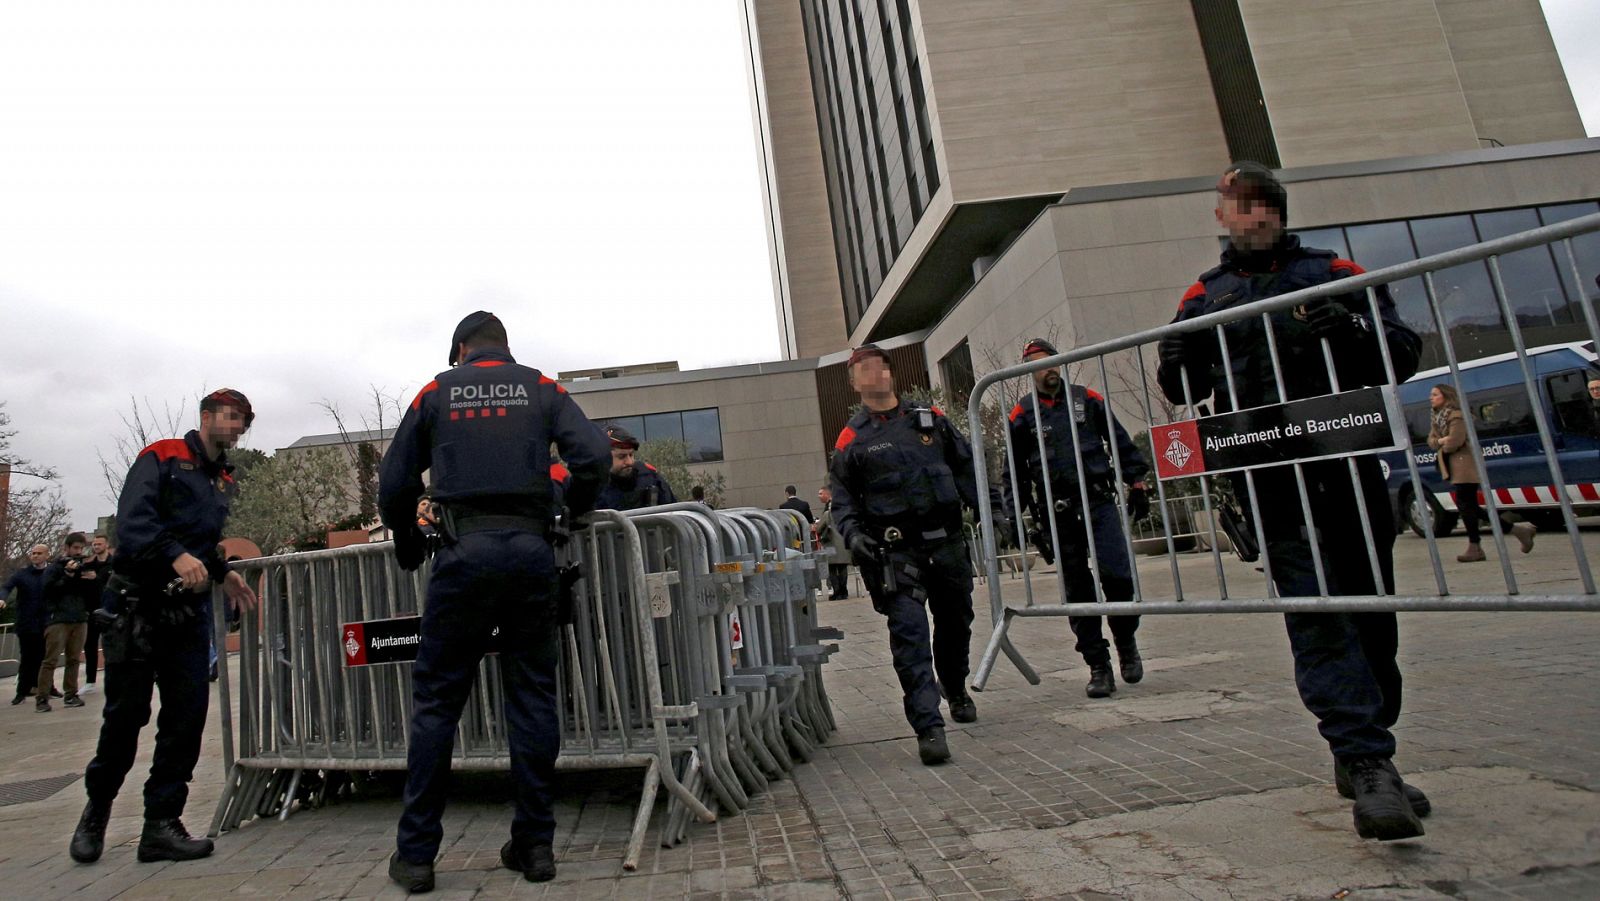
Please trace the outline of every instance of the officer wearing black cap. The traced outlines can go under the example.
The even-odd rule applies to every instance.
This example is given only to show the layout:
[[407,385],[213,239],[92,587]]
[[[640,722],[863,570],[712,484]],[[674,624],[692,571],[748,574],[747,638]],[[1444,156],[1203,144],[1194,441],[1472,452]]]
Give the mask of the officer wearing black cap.
[[[870,343],[855,350],[848,361],[849,380],[864,404],[838,436],[829,470],[834,521],[859,567],[876,611],[887,616],[893,664],[903,690],[905,715],[918,737],[918,750],[923,764],[936,765],[950,759],[940,708],[941,686],[955,721],[969,724],[977,719],[976,707],[966,689],[972,620],[972,572],[962,532],[962,505],[977,510],[977,494],[971,448],[939,409],[905,403],[897,395],[889,356]],[[931,650],[928,617],[933,619]]]
[[553,551],[548,539],[555,515],[550,446],[554,441],[570,475],[564,501],[579,526],[592,505],[606,472],[607,440],[555,381],[512,359],[504,324],[488,312],[466,316],[453,335],[448,359],[453,366],[423,387],[406,412],[382,461],[379,480],[379,515],[395,536],[395,553],[400,566],[413,570],[422,564],[428,543],[416,525],[416,503],[423,490],[422,474],[428,470],[441,540],[432,565],[413,680],[413,708],[408,747],[408,778],[390,877],[412,893],[433,888],[433,862],[439,850],[453,744],[459,719],[494,630],[501,633],[500,665],[506,685],[504,710],[517,793],[510,840],[501,849],[501,863],[535,882],[555,877],[551,785],[560,741],[556,693],[558,584]]
[[[1129,550],[1117,504],[1117,464],[1126,485],[1130,521],[1141,519],[1150,511],[1145,479],[1150,468],[1098,391],[1064,382],[1058,366],[1033,372],[1039,400],[1037,418],[1031,396],[1023,396],[1008,414],[1022,508],[1032,513],[1035,526],[1034,541],[1046,562],[1055,562],[1050,520],[1059,539],[1068,603],[1094,602],[1097,598],[1089,564],[1089,528],[1092,532],[1100,585],[1108,602],[1131,601],[1134,594]],[[1101,617],[1068,617],[1078,651],[1091,669],[1086,694],[1092,698],[1106,698],[1117,689],[1110,665],[1110,647],[1102,633]],[[1110,616],[1109,621],[1124,682],[1141,682],[1144,670],[1135,637],[1139,616]],[[1046,339],[1034,338],[1023,347],[1022,360],[1030,361],[1056,355],[1056,348]],[[1039,434],[1043,435],[1046,463],[1039,463]],[[1078,460],[1082,463],[1084,483],[1080,491]],[[1086,492],[1089,506],[1085,511],[1082,498]]]
[[[1210,328],[1162,339],[1158,378],[1166,397],[1178,404],[1210,400],[1215,410],[1234,410],[1227,376],[1230,371],[1240,410],[1331,393],[1322,342],[1329,344],[1341,391],[1387,382],[1378,333],[1386,338],[1398,381],[1414,374],[1420,351],[1420,338],[1400,320],[1386,287],[1378,286],[1376,319],[1363,290],[1272,313],[1272,335],[1256,315],[1226,324],[1226,354]],[[1389,840],[1419,836],[1430,803],[1420,791],[1402,782],[1391,760],[1396,746],[1392,730],[1400,711],[1401,676],[1397,663],[1398,630],[1395,613],[1289,613],[1285,615],[1301,700],[1315,716],[1335,758],[1335,780],[1341,794],[1354,800],[1354,823],[1361,837]],[[1375,456],[1355,457],[1358,477],[1353,481],[1345,458],[1302,464],[1313,523],[1305,523],[1294,467],[1256,469],[1253,476],[1272,577],[1282,597],[1320,595],[1309,538],[1314,527],[1330,595],[1370,595],[1394,592],[1392,549],[1395,537],[1384,479]],[[1270,170],[1250,161],[1231,165],[1219,179],[1216,218],[1230,235],[1220,265],[1204,273],[1184,295],[1174,322],[1363,273],[1362,267],[1329,251],[1303,247],[1296,236],[1285,233],[1287,193]],[[1368,547],[1376,552],[1383,584],[1374,585]],[[1236,496],[1244,500],[1249,486],[1243,476],[1231,479]],[[1369,513],[1370,532],[1360,522],[1358,495]],[[1286,397],[1277,388],[1280,373]]]
[[610,443],[610,473],[608,481],[601,490],[597,505],[598,509],[628,510],[673,503],[677,501],[670,486],[653,465],[635,459],[640,444],[639,440],[621,426],[609,425],[605,430]]
[[160,686],[161,704],[150,774],[144,785],[144,826],[136,853],[140,861],[189,860],[207,856],[214,850],[211,840],[191,837],[180,820],[200,750],[209,699],[207,618],[202,610],[211,603],[210,585],[218,584],[235,608],[254,610],[257,597],[238,573],[228,571],[218,545],[236,488],[226,454],[254,421],[250,400],[234,389],[220,389],[200,400],[200,426],[183,437],[158,441],[138,453],[119,495],[117,518],[118,552],[104,598],[105,705],[97,749],[84,774],[88,801],[69,846],[70,856],[82,864],[99,859],[112,804],[135,760],[139,733],[150,717],[153,688]]

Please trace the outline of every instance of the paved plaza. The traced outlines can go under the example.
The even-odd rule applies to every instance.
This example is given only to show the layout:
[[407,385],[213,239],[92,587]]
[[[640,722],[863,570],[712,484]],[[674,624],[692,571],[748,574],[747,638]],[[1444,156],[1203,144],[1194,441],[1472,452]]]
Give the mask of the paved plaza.
[[[1105,701],[1084,698],[1086,676],[1063,619],[1021,621],[1012,636],[1044,680],[1031,687],[1004,661],[978,699],[980,722],[950,727],[951,765],[923,768],[902,713],[881,618],[859,597],[822,604],[822,620],[847,634],[825,674],[840,729],[823,748],[741,814],[690,827],[688,842],[670,850],[648,844],[638,873],[622,874],[621,859],[637,790],[635,777],[571,778],[559,802],[558,880],[535,886],[497,865],[511,817],[504,781],[487,775],[461,779],[447,819],[436,897],[795,899],[870,898],[1398,899],[1600,898],[1600,614],[1406,613],[1401,620],[1406,695],[1397,765],[1434,800],[1425,838],[1381,845],[1356,838],[1348,805],[1333,791],[1329,754],[1297,697],[1281,617],[1270,614],[1148,617],[1139,633],[1149,674]],[[222,834],[211,859],[181,864],[138,864],[139,791],[150,739],[113,815],[105,857],[96,866],[75,865],[65,851],[83,799],[80,773],[91,752],[104,696],[91,693],[85,709],[36,714],[31,703],[0,709],[0,895],[15,898],[354,898],[399,896],[384,874],[400,804],[393,794],[376,793]],[[1574,592],[1572,554],[1563,536],[1542,536],[1534,554],[1514,560],[1525,591]],[[206,752],[192,788],[187,824],[198,832],[208,826],[221,785],[220,729],[213,709]],[[1407,535],[1398,546],[1402,586],[1424,591],[1433,578],[1423,542]],[[1499,590],[1499,564],[1455,565],[1453,539],[1446,567],[1455,591]],[[1216,592],[1212,557],[1186,554],[1179,563],[1186,588],[1198,596]],[[1258,594],[1260,575],[1250,566],[1224,558],[1231,590]],[[1171,571],[1165,558],[1142,558],[1147,593],[1167,588]],[[973,663],[989,634],[986,596],[979,586]],[[1041,596],[1054,592],[1053,570],[1034,577]],[[1600,560],[1600,532],[1587,531],[1591,559]],[[1020,597],[1022,581],[1003,577],[1007,597]]]

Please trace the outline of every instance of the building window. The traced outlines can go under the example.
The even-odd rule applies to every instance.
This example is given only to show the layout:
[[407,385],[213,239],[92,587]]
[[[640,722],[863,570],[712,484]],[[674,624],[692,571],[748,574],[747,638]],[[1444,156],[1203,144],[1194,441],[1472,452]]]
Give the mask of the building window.
[[964,339],[939,361],[941,381],[950,404],[953,408],[965,409],[975,386],[975,374],[968,340]]
[[[1552,206],[1500,210],[1297,231],[1304,245],[1332,250],[1373,270],[1600,211],[1600,203],[1586,201]],[[1590,339],[1581,308],[1582,294],[1573,280],[1564,250],[1558,246],[1531,248],[1500,256],[1499,266],[1508,305],[1529,346]],[[1435,272],[1433,282],[1439,310],[1459,359],[1465,361],[1512,350],[1506,321],[1496,299],[1487,262],[1475,261]],[[1390,291],[1402,320],[1424,338],[1421,369],[1445,365],[1444,346],[1420,276],[1390,284]],[[1592,279],[1600,270],[1600,234],[1591,233],[1571,240],[1582,279]]]
[[608,418],[605,424],[623,428],[644,442],[660,440],[671,440],[686,443],[689,463],[709,463],[723,460],[723,449],[718,408],[701,409]]

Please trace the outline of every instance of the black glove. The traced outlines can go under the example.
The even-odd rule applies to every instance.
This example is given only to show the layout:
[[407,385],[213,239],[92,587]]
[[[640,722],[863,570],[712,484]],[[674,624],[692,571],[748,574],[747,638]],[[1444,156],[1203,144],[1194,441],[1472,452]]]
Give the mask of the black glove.
[[1343,304],[1335,300],[1321,300],[1306,304],[1306,323],[1313,336],[1334,341],[1370,331],[1370,327],[1365,317],[1353,313]]
[[413,523],[395,531],[394,540],[395,557],[400,567],[407,571],[414,571],[420,567],[428,556],[428,540],[421,530]]
[[1158,344],[1158,354],[1161,364],[1169,366],[1188,366],[1194,368],[1205,369],[1217,364],[1220,360],[1219,346],[1213,331],[1210,328],[1164,337]]
[[875,561],[879,559],[881,552],[881,546],[879,542],[863,532],[857,531],[852,534],[848,541],[848,546],[853,558],[858,562],[865,561]]
[[1053,544],[1051,538],[1042,530],[1035,528],[1028,533],[1029,539],[1047,565],[1053,564],[1055,560]]
[[568,531],[575,534],[591,527],[595,522],[594,511],[587,511],[583,513],[574,514],[569,511],[563,511],[563,521]]
[[1127,500],[1131,524],[1149,517],[1151,507],[1147,489],[1140,487],[1129,487],[1127,494]]

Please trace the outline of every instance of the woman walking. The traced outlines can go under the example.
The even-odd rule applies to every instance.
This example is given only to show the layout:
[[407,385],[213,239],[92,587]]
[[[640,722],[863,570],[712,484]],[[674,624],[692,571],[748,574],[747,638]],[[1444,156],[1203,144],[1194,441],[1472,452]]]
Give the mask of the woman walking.
[[[1479,502],[1481,478],[1471,449],[1468,445],[1464,416],[1456,389],[1446,384],[1436,384],[1430,393],[1431,427],[1428,442],[1430,447],[1437,451],[1437,462],[1441,475],[1451,482],[1457,507],[1466,529],[1469,543],[1465,552],[1457,556],[1458,562],[1480,562],[1486,559],[1480,543],[1479,518],[1488,521]],[[1501,516],[1502,527],[1519,541],[1523,554],[1532,551],[1536,530],[1530,522],[1513,523]]]

